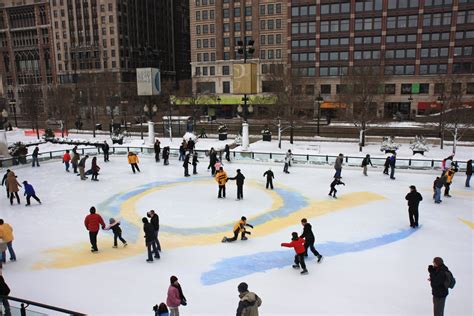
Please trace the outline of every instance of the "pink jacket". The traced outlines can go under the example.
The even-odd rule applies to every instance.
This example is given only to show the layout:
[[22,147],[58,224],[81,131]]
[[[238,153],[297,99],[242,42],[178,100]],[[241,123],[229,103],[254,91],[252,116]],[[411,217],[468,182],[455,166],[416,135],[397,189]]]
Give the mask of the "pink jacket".
[[180,296],[179,291],[177,288],[172,285],[170,285],[168,289],[166,304],[169,306],[167,307],[179,307],[181,303],[181,300]]

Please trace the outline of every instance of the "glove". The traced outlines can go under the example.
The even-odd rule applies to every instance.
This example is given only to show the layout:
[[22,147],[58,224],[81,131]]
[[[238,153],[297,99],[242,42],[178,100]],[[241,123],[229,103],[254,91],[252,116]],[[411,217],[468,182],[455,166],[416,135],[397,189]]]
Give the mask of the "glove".
[[428,272],[430,273],[434,273],[435,269],[433,265],[429,265],[428,268]]
[[246,234],[251,235],[252,233],[251,232],[247,232],[246,230]]
[[253,225],[249,224],[248,225],[249,227],[253,229],[255,227]]

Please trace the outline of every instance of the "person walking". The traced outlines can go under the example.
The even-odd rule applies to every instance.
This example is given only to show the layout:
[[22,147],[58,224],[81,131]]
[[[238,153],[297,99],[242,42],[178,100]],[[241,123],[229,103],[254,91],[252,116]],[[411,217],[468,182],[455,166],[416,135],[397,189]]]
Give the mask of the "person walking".
[[226,144],[224,150],[225,156],[225,160],[226,158],[227,162],[231,162],[230,157],[230,148],[228,144]]
[[17,177],[14,171],[10,171],[7,176],[7,178],[6,183],[8,187],[8,191],[10,194],[10,204],[13,205],[13,201],[16,196],[17,203],[20,204],[20,199],[18,194],[20,185],[17,180]]
[[186,146],[186,142],[183,140],[179,148],[179,157],[178,159],[179,161],[184,160],[185,156]]
[[66,150],[65,155],[64,153],[63,158],[62,160],[65,165],[65,168],[66,172],[69,172],[69,170],[71,158],[69,151],[70,150]]
[[259,316],[258,309],[262,303],[261,298],[257,294],[253,292],[249,292],[248,288],[248,284],[242,281],[238,286],[239,298],[240,298],[236,314],[238,316]]
[[118,239],[122,242],[124,247],[128,246],[126,241],[122,236],[122,230],[120,227],[120,221],[115,220],[114,218],[110,218],[109,221],[109,226],[104,229],[107,230],[112,230],[114,237],[114,244],[113,248],[117,248],[118,242],[117,244],[117,239]]
[[207,169],[211,168],[211,175],[214,176],[215,176],[216,172],[215,165],[216,164],[218,160],[217,157],[217,153],[214,149],[213,146],[210,150],[209,155],[209,165]]
[[79,161],[78,165],[80,177],[81,180],[85,180],[88,178],[85,175],[85,169],[86,161],[89,157],[90,156],[86,155]]
[[446,299],[449,293],[449,287],[452,283],[452,274],[444,263],[443,259],[439,257],[435,257],[433,260],[433,265],[428,266],[429,277],[429,281],[432,289],[433,301],[433,306],[434,316],[443,316]]
[[241,172],[240,168],[236,170],[237,173],[235,177],[227,178],[230,180],[234,180],[236,181],[237,189],[237,200],[239,200],[243,199],[243,188],[245,177]]
[[161,146],[159,139],[156,139],[154,145],[155,161],[156,162],[160,162],[160,158]]
[[290,243],[281,243],[282,248],[283,247],[294,248],[295,252],[294,263],[293,268],[298,269],[301,267],[303,270],[299,273],[304,274],[308,274],[308,269],[307,271],[304,257],[305,259],[304,253],[305,255],[305,240],[302,238],[298,237],[298,233],[297,232],[293,232],[292,234],[292,238]]
[[290,174],[289,173],[288,169],[291,165],[291,162],[293,158],[293,156],[290,149],[289,149],[285,155],[284,163],[284,173]]
[[220,167],[218,172],[216,173],[215,178],[215,179],[218,184],[218,189],[219,187],[218,194],[218,198],[225,198],[226,196],[226,183],[228,179],[226,172],[224,171],[222,167]]
[[369,164],[373,167],[373,165],[371,161],[370,156],[368,153],[365,158],[362,160],[362,164],[361,165],[363,168],[363,173],[366,177],[367,175],[367,168]]
[[390,156],[387,156],[385,161],[384,166],[383,174],[384,174],[388,175],[389,173],[388,172],[390,165]]
[[7,179],[8,175],[8,173],[12,170],[8,169],[7,169],[2,179],[1,186],[5,185],[6,189],[7,197],[8,198],[10,197],[8,185]]
[[32,156],[32,167],[38,166],[37,167],[41,166],[39,164],[39,148],[37,145],[33,151]]
[[77,168],[78,170],[78,165],[80,160],[80,156],[77,152],[73,152],[73,155],[71,160],[71,164],[73,168],[73,172],[76,174],[78,173]]
[[163,159],[163,164],[165,165],[169,165],[169,158],[170,152],[170,148],[169,146],[165,146],[163,149],[162,157]]
[[434,199],[436,204],[438,204],[442,202],[441,197],[441,190],[443,187],[446,181],[446,175],[444,175],[444,176],[436,178],[433,184],[434,194]]
[[182,287],[181,286],[178,282],[178,278],[175,276],[171,276],[170,279],[170,285],[168,289],[167,296],[166,304],[168,305],[170,312],[170,316],[179,316],[179,306],[182,305],[184,306],[187,305],[187,301],[183,293]]
[[161,246],[158,237],[160,225],[160,222],[159,217],[154,210],[149,210],[151,211],[147,212],[147,217],[150,218],[150,222],[153,226],[155,235],[155,239],[157,246],[158,251],[161,252]]
[[445,176],[446,174],[446,181],[444,185],[445,186],[444,195],[446,197],[451,197],[450,192],[450,186],[452,183],[455,172],[456,172],[454,168],[450,168],[446,171]]
[[337,198],[336,195],[337,192],[336,185],[341,185],[341,184],[345,186],[345,183],[342,182],[340,177],[337,177],[331,182],[330,187],[331,188],[329,194],[327,195],[332,196],[334,197],[332,198]]
[[42,204],[39,198],[37,197],[33,186],[26,181],[23,181],[23,185],[25,192],[24,191],[24,196],[26,196],[26,200],[27,202],[26,206],[30,206],[31,205],[30,202],[31,198],[35,199],[39,204]]
[[409,215],[410,227],[414,228],[418,227],[419,212],[418,210],[419,204],[423,199],[421,194],[419,193],[414,185],[410,185],[410,191],[406,196],[405,198],[408,202],[408,211]]
[[199,162],[198,157],[198,155],[197,151],[194,151],[193,154],[192,162],[193,170],[193,175],[194,175],[198,174],[197,169],[197,165]]
[[465,187],[470,187],[470,181],[472,174],[472,159],[471,159],[467,161],[466,168],[466,176]]
[[100,169],[100,168],[97,164],[97,157],[93,157],[92,160],[91,164],[91,168],[92,174],[91,181],[100,181],[97,179]]
[[[10,261],[16,261],[16,255],[13,248],[13,242],[14,238],[13,233],[13,228],[7,223],[5,223],[3,219],[0,219],[0,239],[2,239],[6,244],[10,257]],[[1,260],[4,264],[6,261],[6,250],[2,251],[2,256]]]
[[273,184],[274,174],[271,169],[270,167],[263,175],[265,178],[266,176],[266,189],[270,188],[269,187],[273,190],[274,189]]
[[90,214],[86,216],[85,221],[84,219],[84,224],[86,228],[89,232],[89,236],[91,245],[91,252],[94,252],[93,253],[98,251],[97,242],[97,237],[100,227],[105,230],[105,224],[102,218],[99,214],[96,214],[96,209],[93,205],[90,209]]
[[103,153],[104,157],[104,162],[109,162],[109,153],[110,147],[107,142],[108,141],[104,141],[103,145],[102,146]]
[[300,236],[300,238],[304,238],[305,239],[305,243],[304,245],[305,249],[304,256],[307,257],[308,255],[307,251],[308,249],[309,248],[313,254],[318,258],[317,262],[320,263],[323,258],[323,256],[315,249],[314,245],[315,241],[315,237],[313,233],[311,224],[309,223],[308,222],[306,218],[301,219],[301,223],[303,227],[303,232]]
[[396,161],[396,153],[394,153],[390,158],[389,164],[390,168],[390,179],[395,180],[394,173],[395,175]]
[[148,259],[145,261],[149,263],[154,261],[153,258],[153,254],[155,259],[160,259],[160,256],[157,247],[156,243],[156,239],[154,229],[152,224],[148,222],[148,218],[144,217],[142,219],[144,234],[145,232],[145,236],[144,236],[148,254]]
[[344,157],[342,153],[340,153],[336,159],[335,162],[334,167],[335,171],[334,178],[341,178],[342,169],[343,159]]
[[10,306],[7,298],[5,297],[10,295],[10,289],[6,283],[2,274],[0,272],[0,296],[4,296],[2,299],[2,303],[4,308],[4,312],[3,315],[7,316],[12,316]]
[[189,177],[190,176],[189,171],[189,165],[191,164],[190,159],[190,154],[191,153],[187,152],[184,158],[183,165],[184,171],[184,175],[185,177]]
[[195,144],[194,140],[191,138],[190,137],[187,143],[187,151],[192,154],[194,150],[195,146]]
[[248,223],[247,222],[247,218],[243,215],[240,220],[235,224],[233,228],[233,232],[234,236],[230,238],[224,236],[222,242],[232,242],[237,240],[240,232],[241,236],[241,240],[245,240],[249,239],[245,236],[248,234],[250,236],[251,232],[246,231],[246,227],[254,228],[254,226]]
[[136,171],[135,171],[136,169],[139,173],[140,171],[140,170],[138,166],[139,159],[137,155],[133,152],[129,152],[128,155],[128,162],[131,166],[133,172],[135,175]]

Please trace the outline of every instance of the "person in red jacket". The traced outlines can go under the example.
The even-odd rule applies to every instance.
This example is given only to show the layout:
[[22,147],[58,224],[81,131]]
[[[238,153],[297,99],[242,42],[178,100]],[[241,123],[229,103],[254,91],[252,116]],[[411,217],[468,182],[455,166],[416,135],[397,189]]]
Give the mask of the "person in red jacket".
[[65,168],[66,172],[69,172],[69,170],[71,158],[69,151],[70,150],[66,150],[66,152],[63,156],[63,163],[65,164]]
[[294,261],[295,264],[292,267],[296,269],[300,269],[300,264],[303,269],[300,274],[307,274],[308,272],[306,268],[305,261],[304,262],[305,248],[305,239],[299,237],[297,232],[293,232],[292,235],[292,241],[289,243],[282,243],[281,246],[283,247],[294,248],[294,249],[296,253]]
[[102,229],[106,227],[104,222],[102,218],[99,214],[96,214],[96,209],[93,205],[90,209],[90,214],[86,216],[84,223],[86,228],[89,232],[90,242],[92,247],[91,248],[91,252],[96,252],[98,251],[97,244],[97,236],[101,225]]

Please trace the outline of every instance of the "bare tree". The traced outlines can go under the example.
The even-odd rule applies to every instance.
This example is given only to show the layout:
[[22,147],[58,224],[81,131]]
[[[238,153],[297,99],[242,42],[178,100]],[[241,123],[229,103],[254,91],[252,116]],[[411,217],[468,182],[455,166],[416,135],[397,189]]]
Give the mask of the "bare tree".
[[41,87],[33,85],[25,85],[23,88],[23,93],[21,98],[22,106],[22,110],[29,119],[33,130],[36,130],[37,138],[40,139],[38,121],[39,123],[39,116],[42,111],[40,108],[43,104]]
[[340,102],[345,104],[350,107],[345,113],[359,131],[360,138],[359,147],[360,152],[365,145],[365,139],[366,133],[372,123],[376,122],[379,118],[378,111],[378,104],[384,104],[385,97],[384,84],[388,79],[379,68],[380,67],[353,67],[351,73],[341,77],[341,90],[339,94]]
[[68,124],[72,114],[73,96],[73,91],[70,87],[64,86],[58,86],[48,91],[47,95],[48,113],[55,119],[60,119],[62,126],[61,133],[64,138],[64,131],[68,129]]

